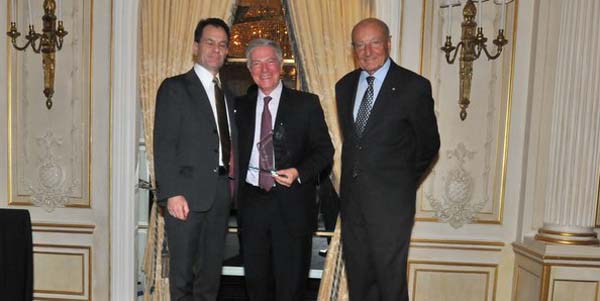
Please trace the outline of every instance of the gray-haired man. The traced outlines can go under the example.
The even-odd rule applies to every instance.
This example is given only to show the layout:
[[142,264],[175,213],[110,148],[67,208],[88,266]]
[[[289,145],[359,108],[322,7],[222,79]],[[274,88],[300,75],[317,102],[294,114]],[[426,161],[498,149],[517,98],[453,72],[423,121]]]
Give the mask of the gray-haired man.
[[316,227],[317,206],[315,202],[317,177],[333,160],[333,148],[318,97],[312,94],[294,90],[283,86],[280,77],[283,61],[280,47],[274,41],[259,39],[251,42],[246,51],[250,72],[259,89],[249,89],[250,93],[237,100],[236,120],[239,130],[239,149],[240,187],[239,198],[243,252],[247,288],[250,300],[303,300],[310,262],[312,234]]

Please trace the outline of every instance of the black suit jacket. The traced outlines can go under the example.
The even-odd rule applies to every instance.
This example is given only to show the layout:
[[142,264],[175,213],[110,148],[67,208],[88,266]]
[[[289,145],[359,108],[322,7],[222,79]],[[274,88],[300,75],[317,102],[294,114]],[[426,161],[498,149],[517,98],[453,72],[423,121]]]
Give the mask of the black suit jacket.
[[[332,163],[334,151],[318,96],[300,91],[289,89],[284,86],[282,92],[277,113],[275,117],[274,138],[273,137],[275,166],[277,170],[295,167],[298,171],[301,183],[295,182],[288,188],[278,184],[271,190],[280,207],[280,211],[288,225],[290,232],[296,234],[309,233],[315,230],[317,213],[316,198],[316,185],[320,172]],[[251,88],[248,94],[236,100],[236,119],[239,132],[239,153],[240,183],[245,183],[249,162],[254,141],[256,105],[257,101],[257,90]],[[239,202],[240,209],[243,213],[245,203],[249,201],[244,194],[244,189],[240,189]]]
[[[157,198],[163,205],[170,196],[182,195],[186,198],[190,211],[207,211],[211,206],[215,196],[215,188],[218,176],[219,156],[219,139],[217,126],[207,93],[195,72],[192,68],[188,73],[165,79],[160,86],[157,96],[154,129],[154,156],[157,187]],[[237,131],[234,120],[234,98],[224,84],[223,89],[226,98],[233,154],[233,163],[237,162]]]
[[366,221],[376,221],[405,232],[410,236],[415,212],[415,196],[419,180],[437,155],[440,144],[438,131],[429,81],[421,76],[397,65],[392,60],[390,67],[376,100],[361,138],[357,138],[354,129],[353,109],[359,77],[361,70],[350,72],[336,83],[336,96],[339,118],[343,137],[341,191],[342,218],[344,215],[344,204],[352,191],[360,191],[352,197],[360,201]]

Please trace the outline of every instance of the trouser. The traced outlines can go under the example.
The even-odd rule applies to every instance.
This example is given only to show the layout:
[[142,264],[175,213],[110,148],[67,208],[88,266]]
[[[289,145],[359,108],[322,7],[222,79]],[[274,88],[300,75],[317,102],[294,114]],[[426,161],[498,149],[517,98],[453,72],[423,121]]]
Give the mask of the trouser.
[[183,221],[175,218],[165,212],[165,224],[169,249],[170,270],[169,275],[171,301],[188,300],[216,300],[218,293],[220,281],[230,203],[229,181],[226,175],[219,177],[217,181],[215,199],[209,211],[199,212],[190,211],[187,220]]
[[246,193],[241,212],[243,219],[243,237],[242,242],[244,249],[243,253],[246,284],[249,299],[253,301],[262,301],[275,300],[279,301],[298,300],[303,300],[307,283],[311,252],[312,234],[308,233],[297,235],[291,235],[280,212],[277,200],[273,198],[272,192],[266,192],[249,184],[245,184]]

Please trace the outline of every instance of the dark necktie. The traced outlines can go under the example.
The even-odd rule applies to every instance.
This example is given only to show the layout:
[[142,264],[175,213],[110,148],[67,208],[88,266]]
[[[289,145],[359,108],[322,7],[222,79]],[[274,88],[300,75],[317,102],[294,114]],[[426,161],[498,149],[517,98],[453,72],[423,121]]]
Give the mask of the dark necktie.
[[273,97],[268,96],[264,98],[264,105],[261,120],[261,124],[260,141],[258,142],[259,158],[259,187],[266,191],[270,191],[274,184],[274,179],[270,172],[273,168],[273,159],[274,153],[272,123],[272,117],[268,105],[272,98]]
[[368,86],[363,97],[356,117],[355,124],[355,130],[358,137],[361,137],[366,125],[373,105],[374,97],[374,89],[373,85],[375,77],[369,75],[366,79],[368,83]]
[[219,132],[219,136],[221,145],[221,152],[223,164],[226,168],[229,168],[231,145],[229,129],[227,118],[227,113],[225,103],[224,96],[222,92],[218,78],[214,77],[213,79],[215,96],[215,103],[217,114],[217,123]]

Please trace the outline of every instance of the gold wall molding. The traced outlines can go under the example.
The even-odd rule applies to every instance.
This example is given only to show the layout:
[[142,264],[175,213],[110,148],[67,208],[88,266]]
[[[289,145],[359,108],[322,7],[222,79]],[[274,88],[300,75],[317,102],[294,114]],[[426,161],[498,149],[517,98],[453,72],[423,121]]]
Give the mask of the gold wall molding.
[[[569,248],[573,253],[582,248],[593,248],[582,246],[575,247],[563,246],[554,246],[550,245],[551,250],[535,250],[541,243],[532,240],[528,240],[531,244],[514,243],[513,246],[515,254],[515,270],[516,276],[513,285],[513,295],[516,301],[530,301],[517,298],[519,297],[537,295],[540,300],[555,300],[561,293],[557,293],[555,284],[560,281],[568,283],[593,283],[600,284],[600,253],[591,249],[590,253],[594,255],[589,257],[577,255],[561,255],[568,252]],[[522,270],[531,274],[537,279],[537,287],[526,286],[521,277]],[[568,286],[561,288],[571,295],[577,295],[577,287],[569,287]],[[596,296],[593,300],[599,298],[596,289]],[[554,255],[554,253],[562,253],[559,255]],[[573,300],[578,300],[576,296]]]
[[[456,274],[455,278],[460,276],[458,275],[466,275],[470,274],[481,275],[485,276],[485,281],[484,285],[485,289],[485,295],[484,300],[488,300],[490,294],[488,286],[489,286],[490,276],[488,272],[482,271],[475,271],[455,270],[433,269],[415,269],[413,277],[414,277],[413,290],[413,294],[417,296],[417,281],[419,272],[425,273],[450,274]],[[493,299],[495,301],[495,295]],[[414,299],[417,300],[416,296]]]
[[431,249],[461,250],[468,251],[485,251],[500,252],[504,249],[505,243],[497,241],[469,240],[459,240],[437,239],[413,238],[411,240],[410,248]]
[[495,246],[502,247],[506,245],[504,242],[498,241],[476,240],[467,240],[445,239],[433,239],[419,238],[415,238],[410,240],[412,241],[410,242],[425,242],[429,243],[452,244],[474,245],[478,245]]
[[59,223],[39,222],[32,222],[32,231],[35,232],[61,233],[80,234],[93,234],[96,227],[95,225],[87,224],[63,224]]
[[599,241],[595,232],[587,233],[583,233],[554,231],[540,228],[534,239],[546,242],[567,245],[583,245],[596,246],[600,245],[600,241]]
[[553,279],[552,285],[553,289],[553,291],[552,295],[556,298],[556,287],[558,283],[559,282],[563,282],[575,284],[588,283],[594,284],[594,296],[592,300],[598,300],[599,294],[600,281],[596,280],[597,281],[582,280],[562,279]]
[[598,240],[586,241],[578,241],[562,239],[554,238],[543,236],[542,236],[538,234],[534,237],[538,240],[546,242],[559,244],[570,245],[586,245],[595,246],[599,245]]
[[596,237],[598,236],[594,233],[583,233],[569,232],[565,232],[549,230],[542,228],[538,230],[539,233],[543,233],[547,234],[563,236],[568,237]]
[[[464,275],[472,274],[485,275],[485,283],[483,284],[485,288],[485,300],[496,300],[496,292],[498,284],[498,265],[490,263],[470,262],[437,261],[421,260],[408,260],[409,286],[412,290],[410,294],[416,301],[420,300],[415,296],[419,296],[417,291],[418,287],[418,272],[465,274]],[[451,296],[454,298],[465,297],[463,296]]]
[[597,181],[598,185],[596,189],[596,228],[600,228],[600,172],[598,172],[598,174]]
[[522,266],[518,266],[516,267],[515,284],[515,288],[513,291],[514,294],[519,291],[519,287],[521,276],[521,272],[523,271],[528,274],[534,277],[535,278],[540,279],[540,275]]
[[[531,248],[526,247],[522,244],[516,243],[511,244],[515,253],[521,255],[537,262],[552,261],[558,262],[559,261],[576,261],[591,262],[598,261],[600,264],[600,253],[595,256],[588,256],[590,257],[582,256],[574,256],[565,254],[563,255],[550,255],[544,254],[540,251],[537,251]],[[590,266],[596,266],[595,264]]]
[[[54,255],[69,256],[77,256],[81,258],[81,291],[56,290],[52,289],[42,289],[36,288],[34,282],[34,300],[72,300],[74,299],[62,297],[65,296],[78,296],[77,300],[86,300],[91,301],[92,291],[92,247],[83,245],[37,244],[39,243],[33,243],[34,262],[35,260],[35,256]],[[40,275],[37,275],[34,271],[34,279],[39,279]],[[59,271],[50,271],[56,273]],[[65,277],[69,275],[61,275]]]
[[[71,40],[56,57],[58,63],[69,67],[58,69],[55,99],[61,99],[50,112],[44,112],[33,105],[28,106],[30,94],[38,92],[24,88],[24,79],[36,81],[39,70],[33,66],[38,66],[37,61],[31,61],[34,57],[27,53],[17,53],[9,48],[7,53],[8,119],[8,204],[15,206],[34,206],[32,199],[43,200],[37,205],[47,203],[46,210],[51,212],[55,206],[54,199],[68,200],[66,207],[77,208],[91,208],[92,168],[91,164],[92,142],[92,96],[94,80],[92,74],[94,0],[80,2],[71,2],[63,8],[65,27],[71,28],[69,36]],[[60,141],[65,140],[60,150],[49,157],[43,154],[42,147],[35,146],[35,139],[44,137],[44,132],[53,134]],[[71,120],[71,124],[66,126],[66,120]],[[34,13],[41,8],[34,6]],[[22,8],[21,15],[25,15]],[[22,20],[27,18],[16,18]]]
[[[453,66],[447,66],[437,44],[441,39],[442,31],[436,12],[439,6],[436,1],[424,0],[424,15],[421,46],[421,73],[430,78],[434,90],[435,108],[441,128],[454,129],[450,135],[441,134],[451,141],[455,141],[453,147],[459,149],[461,143],[467,151],[475,152],[475,157],[464,162],[462,167],[473,179],[472,183],[460,182],[446,183],[450,171],[457,168],[450,158],[445,157],[449,149],[441,149],[440,160],[420,189],[419,194],[416,220],[427,222],[450,222],[455,229],[467,223],[484,224],[502,224],[505,198],[506,174],[512,102],[518,12],[519,0],[515,1],[514,10],[508,11],[506,32],[511,38],[511,46],[502,57],[501,61],[486,65],[479,76],[487,80],[485,85],[473,90],[473,98],[486,98],[488,102],[478,102],[488,107],[471,108],[471,117],[476,120],[464,121],[474,123],[484,123],[487,128],[482,134],[470,135],[469,128],[474,128],[469,125],[459,124],[449,110],[444,109],[446,105],[444,100],[448,98],[455,99],[447,89],[455,87],[454,82],[457,78],[456,72],[446,73]],[[455,187],[460,186],[466,189],[471,187],[470,194],[462,195],[460,207],[454,208],[454,203],[449,196],[454,196],[445,191],[448,185]],[[497,16],[487,12],[485,22],[498,22]],[[448,83],[448,87],[443,86],[442,82]],[[467,190],[455,190],[456,193]]]
[[37,254],[38,259],[44,255],[52,255],[78,257],[81,262],[81,280],[80,289],[76,291],[59,290],[47,289],[34,289],[34,293],[51,294],[70,295],[83,296],[85,288],[85,264],[84,260],[85,256],[84,254],[72,253],[55,252],[39,251],[34,251],[34,258]]
[[540,288],[540,292],[541,300],[548,300],[548,290],[550,275],[551,270],[551,266],[547,265],[543,266],[541,282],[542,281]]
[[423,260],[409,260],[408,265],[410,268],[411,264],[424,264],[431,265],[450,266],[473,267],[488,267],[497,268],[499,264],[491,263],[472,262],[456,261],[445,261]]

